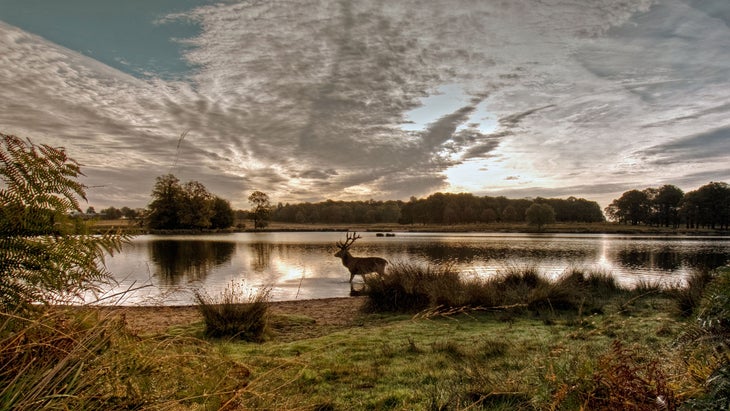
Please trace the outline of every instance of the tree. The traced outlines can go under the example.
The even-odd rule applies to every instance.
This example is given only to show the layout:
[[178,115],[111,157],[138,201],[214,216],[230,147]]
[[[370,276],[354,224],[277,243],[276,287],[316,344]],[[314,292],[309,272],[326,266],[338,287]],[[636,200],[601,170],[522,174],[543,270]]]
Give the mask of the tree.
[[537,226],[538,231],[542,231],[544,225],[555,223],[555,211],[550,205],[542,203],[534,203],[526,210],[525,215],[528,225]]
[[645,221],[648,215],[649,205],[649,201],[646,192],[635,190],[626,191],[619,199],[613,201],[606,211],[608,215],[620,222],[630,222],[633,226]]
[[260,191],[255,191],[249,196],[248,200],[254,207],[251,213],[251,217],[254,221],[254,228],[257,229],[264,228],[268,225],[270,216],[271,206],[268,195]]
[[711,228],[717,228],[721,229],[730,227],[730,188],[727,183],[721,182],[711,182],[687,194],[682,205],[682,210],[686,217],[689,224]]
[[101,291],[102,286],[113,281],[103,262],[105,255],[119,251],[126,237],[115,234],[92,235],[86,234],[84,224],[69,217],[72,212],[81,212],[79,200],[86,200],[85,186],[76,180],[81,176],[80,166],[76,161],[68,157],[64,149],[43,145],[37,145],[28,140],[0,133],[0,289],[0,311],[22,312],[30,310],[38,304],[50,304],[65,301],[73,297],[81,297],[88,292]]
[[180,205],[178,211],[179,227],[186,229],[203,229],[211,227],[211,218],[213,215],[213,196],[200,182],[194,181],[189,181],[182,186],[182,192],[183,200]]
[[210,193],[201,182],[190,181],[182,185],[174,175],[169,174],[158,177],[152,194],[153,200],[148,207],[147,224],[151,229],[159,229],[172,230],[176,229],[201,230],[209,228],[227,228],[233,224],[233,211],[227,201],[219,198]]
[[102,214],[102,219],[111,220],[119,219],[122,215],[122,211],[114,207],[108,207],[110,208],[100,210],[100,214]]
[[180,210],[180,206],[184,199],[184,194],[178,178],[171,174],[157,177],[152,194],[153,200],[148,207],[149,208],[148,219],[148,226],[153,229],[175,229],[180,227],[179,216]]
[[502,213],[501,220],[504,222],[513,222],[517,221],[518,218],[516,209],[512,205],[508,205],[503,211]]
[[663,225],[667,227],[671,226],[676,228],[680,225],[679,214],[680,206],[684,196],[684,192],[679,188],[673,185],[664,185],[657,190],[655,195],[652,199],[652,208],[655,213],[658,224]]
[[213,214],[210,220],[212,229],[224,229],[230,227],[234,224],[234,212],[229,202],[228,201],[216,196],[213,200],[212,205]]
[[138,217],[138,212],[135,210],[125,206],[118,210],[121,212],[121,216],[122,216],[129,219],[133,219]]
[[497,213],[491,208],[487,208],[482,211],[480,218],[481,222],[491,223],[495,222],[497,219]]

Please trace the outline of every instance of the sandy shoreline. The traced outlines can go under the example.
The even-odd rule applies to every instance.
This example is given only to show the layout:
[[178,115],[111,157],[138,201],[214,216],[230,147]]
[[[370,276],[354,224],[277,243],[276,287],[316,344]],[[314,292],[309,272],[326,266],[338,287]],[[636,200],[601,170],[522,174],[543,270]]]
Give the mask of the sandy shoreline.
[[[294,315],[308,317],[314,321],[312,326],[334,328],[349,326],[361,313],[366,297],[341,297],[318,299],[271,302],[271,314]],[[156,334],[163,333],[173,326],[186,326],[202,320],[196,306],[191,305],[187,306],[126,306],[104,307],[99,308],[104,314],[117,315],[123,316],[128,327],[132,332],[140,334]]]

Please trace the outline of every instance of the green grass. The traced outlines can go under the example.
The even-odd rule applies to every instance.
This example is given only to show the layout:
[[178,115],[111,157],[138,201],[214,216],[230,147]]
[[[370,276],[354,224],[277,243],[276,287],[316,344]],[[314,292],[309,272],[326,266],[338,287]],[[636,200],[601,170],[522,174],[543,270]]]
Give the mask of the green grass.
[[242,397],[244,408],[264,407],[279,409],[464,409],[475,404],[487,409],[549,409],[551,404],[576,409],[588,396],[589,389],[574,388],[561,399],[558,394],[567,387],[576,387],[592,379],[600,356],[610,352],[611,344],[618,339],[631,347],[644,347],[646,359],[660,359],[671,350],[672,341],[681,328],[681,323],[648,307],[641,309],[642,316],[630,318],[617,314],[588,316],[583,323],[558,322],[548,326],[539,318],[521,317],[502,322],[498,314],[479,312],[447,318],[413,320],[402,316],[377,325],[360,327],[314,339],[282,343],[248,344],[225,343],[224,350],[232,359],[246,364],[260,379],[252,381],[251,395]]

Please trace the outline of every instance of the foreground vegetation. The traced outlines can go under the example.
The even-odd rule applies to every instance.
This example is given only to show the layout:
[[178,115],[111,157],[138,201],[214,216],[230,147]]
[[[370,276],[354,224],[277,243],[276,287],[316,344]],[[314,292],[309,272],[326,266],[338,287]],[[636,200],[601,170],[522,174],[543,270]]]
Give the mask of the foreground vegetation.
[[[529,267],[506,269],[495,280],[460,280],[449,267],[425,267],[400,263],[382,277],[366,278],[366,309],[347,327],[313,336],[303,331],[316,326],[316,319],[300,315],[272,316],[265,308],[266,289],[252,299],[230,289],[219,299],[204,296],[198,301],[204,321],[184,327],[173,327],[161,335],[137,336],[122,326],[122,319],[104,318],[94,309],[51,309],[31,321],[5,313],[0,324],[1,409],[298,409],[302,410],[412,409],[455,410],[469,409],[536,410],[561,409],[726,409],[730,401],[728,361],[730,270],[695,275],[688,284],[662,288],[646,283],[630,289],[619,287],[610,275],[572,270],[551,281]],[[242,325],[232,328],[230,321],[221,321],[221,315]]]

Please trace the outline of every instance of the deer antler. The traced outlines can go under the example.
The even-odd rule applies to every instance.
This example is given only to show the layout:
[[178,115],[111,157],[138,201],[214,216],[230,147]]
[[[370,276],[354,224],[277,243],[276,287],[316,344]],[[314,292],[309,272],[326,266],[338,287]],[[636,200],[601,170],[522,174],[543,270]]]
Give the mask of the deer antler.
[[352,232],[352,235],[348,232],[346,235],[346,240],[344,243],[339,241],[336,244],[338,248],[342,249],[346,249],[350,247],[357,239],[361,238],[356,232]]

